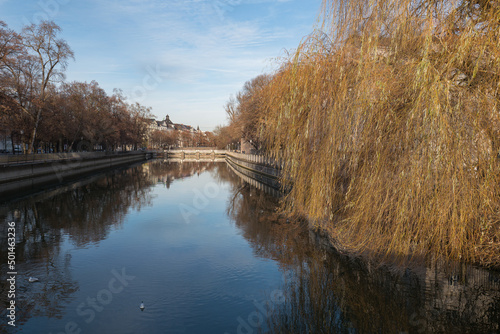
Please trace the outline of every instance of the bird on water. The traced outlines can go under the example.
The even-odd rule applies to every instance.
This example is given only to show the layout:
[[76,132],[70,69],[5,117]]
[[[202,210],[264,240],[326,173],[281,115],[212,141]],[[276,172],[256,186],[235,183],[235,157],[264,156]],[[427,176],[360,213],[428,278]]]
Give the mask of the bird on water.
[[145,308],[143,301],[142,301],[140,305],[140,308],[142,312]]

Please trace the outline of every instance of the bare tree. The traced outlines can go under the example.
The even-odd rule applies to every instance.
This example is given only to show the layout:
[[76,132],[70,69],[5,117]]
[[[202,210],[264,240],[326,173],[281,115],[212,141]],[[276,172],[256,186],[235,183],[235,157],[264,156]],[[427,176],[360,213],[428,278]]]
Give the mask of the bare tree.
[[[25,54],[25,50],[21,43],[20,35],[8,28],[4,22],[0,21],[0,128],[5,137],[10,132],[11,140],[15,137],[17,133],[14,129],[19,129],[22,122],[22,116],[21,107],[15,97],[14,90],[12,87],[13,78],[12,71],[16,68],[16,64],[22,59]],[[14,152],[14,140],[12,140],[12,151]]]
[[52,21],[43,21],[37,25],[33,24],[29,26],[24,27],[21,34],[23,45],[32,56],[30,60],[34,62],[38,66],[30,68],[37,73],[31,73],[31,77],[37,79],[37,83],[34,87],[34,102],[28,110],[33,122],[28,152],[33,152],[37,131],[42,118],[43,108],[46,98],[47,88],[50,83],[64,78],[64,72],[68,64],[69,59],[74,58],[74,54],[65,40],[59,39],[57,35],[62,29]]
[[0,21],[0,71],[10,66],[12,59],[18,55],[21,51],[20,39],[19,35],[12,30],[8,28],[6,24],[2,21]]
[[259,149],[261,145],[261,141],[258,126],[259,122],[263,116],[264,111],[263,107],[263,93],[273,76],[264,74],[256,77],[245,83],[243,88],[235,97],[231,96],[225,106],[225,110],[228,117],[229,124],[225,130],[219,129],[218,133],[221,137],[219,141],[219,145],[224,145],[244,139],[253,145],[254,149]]

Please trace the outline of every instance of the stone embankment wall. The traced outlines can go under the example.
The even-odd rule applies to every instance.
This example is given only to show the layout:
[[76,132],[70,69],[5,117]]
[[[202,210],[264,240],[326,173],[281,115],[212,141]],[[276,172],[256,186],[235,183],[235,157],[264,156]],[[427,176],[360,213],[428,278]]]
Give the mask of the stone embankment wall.
[[189,149],[166,150],[160,153],[159,155],[169,159],[192,160],[213,160],[224,159],[226,154],[226,150],[219,150],[208,148],[187,148]]
[[125,165],[150,159],[154,157],[154,153],[150,152],[142,151],[138,152],[115,153],[95,152],[74,153],[52,154],[43,154],[11,156],[0,156],[0,200],[13,196],[28,192],[35,191],[45,185],[51,185],[65,182],[78,177],[122,165]]
[[263,156],[237,153],[226,151],[226,161],[233,171],[245,181],[258,188],[279,196],[281,187],[279,180],[280,178],[280,171],[281,169],[278,163],[271,159]]

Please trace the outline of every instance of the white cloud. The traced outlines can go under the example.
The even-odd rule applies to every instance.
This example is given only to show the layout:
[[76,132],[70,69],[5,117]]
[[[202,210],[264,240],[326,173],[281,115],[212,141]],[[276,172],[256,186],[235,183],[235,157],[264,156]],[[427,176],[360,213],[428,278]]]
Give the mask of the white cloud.
[[[113,84],[126,92],[141,84],[147,74],[146,66],[158,67],[166,74],[164,80],[152,91],[147,94],[144,104],[153,106],[153,113],[162,118],[165,114],[196,115],[203,109],[204,113],[200,119],[209,115],[204,126],[214,126],[225,121],[223,105],[230,95],[236,93],[246,81],[268,69],[272,58],[280,56],[281,49],[295,47],[290,41],[298,40],[310,31],[301,32],[301,26],[280,17],[284,8],[290,13],[294,1],[271,0],[93,0],[93,14],[100,18],[103,29],[99,29],[99,34],[108,38],[102,50],[98,49],[101,59],[106,58],[106,64],[120,64],[119,68],[107,69],[111,71],[129,71],[132,75],[117,83],[117,75],[110,76],[113,82],[101,85],[107,87]],[[96,72],[105,72],[106,68],[100,67]],[[298,12],[297,17],[306,15],[302,12]],[[312,17],[310,27],[315,22]],[[313,8],[314,14],[318,8]],[[248,13],[254,11],[253,16]]]

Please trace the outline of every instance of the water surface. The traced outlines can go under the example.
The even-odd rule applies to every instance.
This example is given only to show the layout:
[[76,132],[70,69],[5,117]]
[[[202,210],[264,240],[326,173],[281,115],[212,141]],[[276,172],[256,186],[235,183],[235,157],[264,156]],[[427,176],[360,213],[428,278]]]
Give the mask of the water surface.
[[[293,333],[384,333],[464,332],[493,333],[500,331],[500,282],[498,273],[463,265],[446,272],[440,264],[432,263],[420,270],[395,270],[338,254],[323,246],[324,240],[309,231],[305,223],[286,219],[276,213],[276,199],[240,180],[225,163],[176,163],[165,161],[152,161],[144,164],[99,175],[71,185],[1,205],[2,236],[6,235],[7,222],[16,222],[17,297],[16,329],[7,326],[4,306],[0,331],[27,333]],[[3,238],[0,243],[2,281],[0,285],[2,305],[7,305],[6,262],[7,239]],[[29,276],[38,277],[40,282],[28,283]],[[142,301],[146,307],[143,312],[139,307]]]

